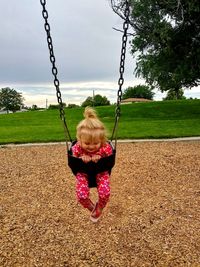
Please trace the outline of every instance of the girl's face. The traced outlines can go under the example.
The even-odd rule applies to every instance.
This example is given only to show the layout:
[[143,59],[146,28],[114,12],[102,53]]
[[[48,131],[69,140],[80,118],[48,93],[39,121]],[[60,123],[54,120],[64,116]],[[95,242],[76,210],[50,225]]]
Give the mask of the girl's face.
[[98,151],[102,144],[101,140],[98,138],[96,138],[92,140],[82,137],[80,141],[81,145],[81,146],[83,149],[84,150],[88,153],[94,153]]

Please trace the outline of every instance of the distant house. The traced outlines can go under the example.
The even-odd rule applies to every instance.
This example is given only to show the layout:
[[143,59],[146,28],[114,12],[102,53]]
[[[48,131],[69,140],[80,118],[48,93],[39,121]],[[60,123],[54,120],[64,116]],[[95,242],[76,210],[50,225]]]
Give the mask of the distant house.
[[17,113],[22,112],[27,112],[28,110],[29,109],[25,109],[21,108],[21,109],[16,111]]
[[148,99],[142,98],[126,98],[128,99],[121,100],[122,105],[123,104],[127,104],[141,102],[149,102],[153,101]]
[[[0,116],[2,114],[6,114],[13,113],[13,111],[8,110],[8,113],[7,110],[6,111],[4,107],[3,109],[0,109]],[[29,110],[26,109],[21,109],[19,110],[15,111],[17,112],[25,112]]]
[[0,109],[0,115],[3,114],[11,113],[13,112],[9,110],[7,113],[7,110],[3,109]]

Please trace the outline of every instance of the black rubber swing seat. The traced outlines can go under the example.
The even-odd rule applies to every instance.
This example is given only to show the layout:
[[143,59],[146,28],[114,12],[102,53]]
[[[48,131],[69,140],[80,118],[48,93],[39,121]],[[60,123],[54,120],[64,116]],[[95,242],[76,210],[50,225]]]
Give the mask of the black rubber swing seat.
[[[122,90],[122,86],[124,82],[123,73],[124,75],[124,68],[126,51],[127,37],[127,32],[129,24],[130,5],[129,0],[125,0],[125,19],[123,25],[122,47],[121,51],[120,64],[119,72],[120,70],[120,76],[118,82],[119,87],[117,95],[117,106],[115,110],[115,122],[111,139],[115,136],[115,148],[113,148],[111,141],[110,143],[113,149],[113,154],[107,157],[101,159],[96,163],[93,162],[85,163],[79,158],[73,157],[71,149],[68,149],[68,145],[67,143],[68,157],[68,164],[72,171],[75,176],[79,172],[83,172],[88,174],[89,187],[96,187],[96,175],[101,172],[106,171],[110,173],[115,163],[116,147],[117,138],[116,131],[118,125],[118,121],[120,116],[120,106]],[[49,51],[50,61],[52,65],[52,73],[54,77],[54,85],[56,89],[56,94],[59,106],[60,116],[61,120],[63,121],[65,132],[68,136],[71,143],[76,143],[71,141],[71,137],[67,125],[65,117],[64,106],[62,101],[61,94],[59,87],[59,81],[57,75],[58,71],[55,63],[55,59],[52,40],[50,29],[50,26],[48,20],[48,13],[46,7],[46,1],[40,0],[42,7],[42,15],[44,19],[44,23]]]
[[105,157],[101,158],[97,163],[93,162],[84,163],[81,158],[74,157],[72,154],[72,146],[78,141],[73,141],[71,147],[68,152],[68,165],[71,169],[74,175],[76,175],[78,172],[85,173],[88,175],[88,183],[90,188],[93,187],[97,187],[96,179],[96,175],[99,173],[106,171],[108,171],[110,175],[113,167],[115,164],[115,159],[116,151],[113,147],[113,146],[110,141],[109,143],[111,146],[113,151],[112,155]]

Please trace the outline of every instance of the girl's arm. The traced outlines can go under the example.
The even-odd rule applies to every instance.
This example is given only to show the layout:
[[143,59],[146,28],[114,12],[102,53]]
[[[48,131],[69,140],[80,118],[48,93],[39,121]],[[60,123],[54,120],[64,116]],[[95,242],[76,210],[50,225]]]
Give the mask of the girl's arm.
[[72,153],[74,157],[77,157],[82,159],[84,161],[82,162],[89,163],[87,162],[91,161],[91,157],[87,155],[84,154],[79,144],[78,145],[78,141],[72,148]]
[[113,150],[110,144],[108,143],[107,143],[103,146],[102,147],[100,150],[101,157],[102,155],[103,157],[112,155],[113,151]]
[[102,146],[97,154],[92,156],[92,161],[96,163],[97,162],[99,161],[101,157],[104,157],[112,155],[113,151],[111,145],[108,143],[106,143],[106,144]]
[[81,155],[81,148],[79,144],[77,143],[73,146],[72,147],[72,155],[75,157],[80,157]]

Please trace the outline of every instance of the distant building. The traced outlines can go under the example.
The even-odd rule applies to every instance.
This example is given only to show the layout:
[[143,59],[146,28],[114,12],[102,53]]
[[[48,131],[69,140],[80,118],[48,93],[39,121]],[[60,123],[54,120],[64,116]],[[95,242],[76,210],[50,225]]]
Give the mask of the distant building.
[[[4,108],[2,109],[0,109],[0,116],[2,114],[6,114],[13,113],[13,111],[8,110],[8,111]],[[21,109],[16,111],[16,113],[21,112],[25,112],[29,110],[25,109],[21,108]]]
[[127,104],[141,102],[149,102],[153,101],[148,99],[142,98],[126,98],[128,99],[121,100],[122,105],[123,104]]
[[7,113],[7,110],[3,109],[0,109],[0,114],[4,114],[11,113],[13,112],[9,110]]
[[21,109],[16,111],[17,113],[22,112],[27,112],[28,110],[29,109],[25,109],[21,108]]

